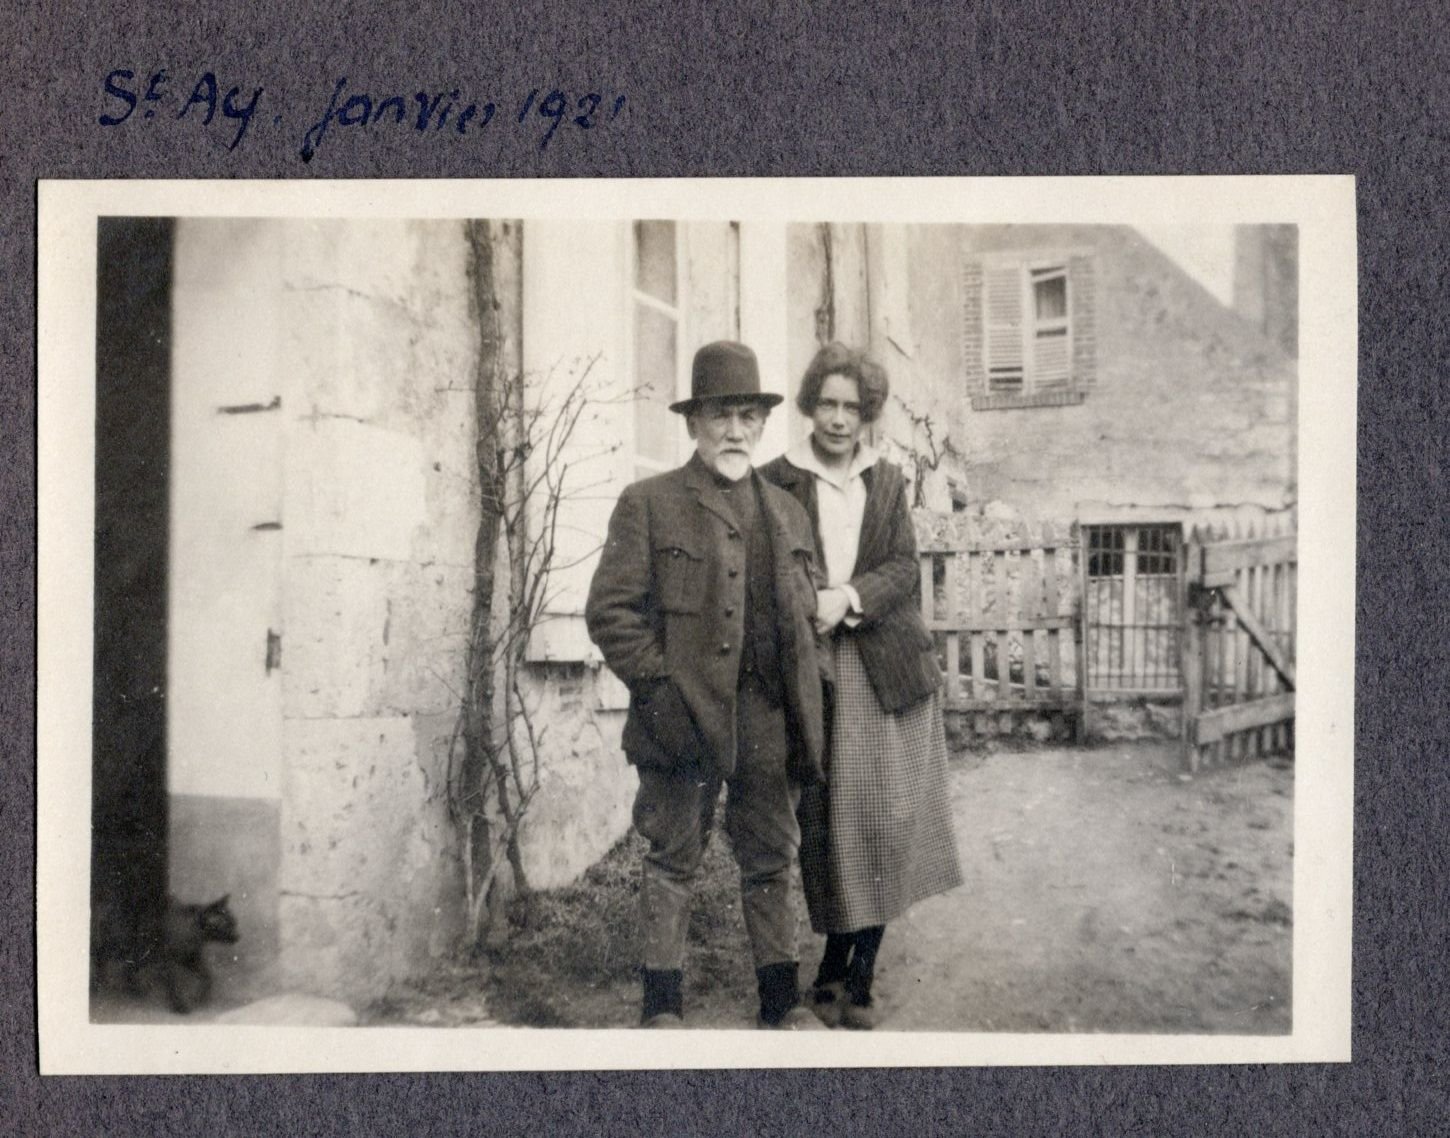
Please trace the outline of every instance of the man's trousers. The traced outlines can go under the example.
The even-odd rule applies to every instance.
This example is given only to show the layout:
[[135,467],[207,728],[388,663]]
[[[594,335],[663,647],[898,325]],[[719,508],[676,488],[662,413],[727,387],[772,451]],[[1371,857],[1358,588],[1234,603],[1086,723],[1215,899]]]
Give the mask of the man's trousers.
[[683,967],[684,946],[693,888],[712,831],[722,780],[726,788],[725,826],[740,873],[743,914],[756,968],[797,959],[798,916],[791,886],[791,869],[799,848],[800,833],[795,813],[801,789],[787,777],[787,731],[783,709],[772,705],[749,676],[737,693],[737,751],[735,772],[727,779],[692,763],[670,772],[639,768],[640,784],[633,810],[634,825],[651,845],[644,858],[640,896],[642,964],[648,970],[677,970]]

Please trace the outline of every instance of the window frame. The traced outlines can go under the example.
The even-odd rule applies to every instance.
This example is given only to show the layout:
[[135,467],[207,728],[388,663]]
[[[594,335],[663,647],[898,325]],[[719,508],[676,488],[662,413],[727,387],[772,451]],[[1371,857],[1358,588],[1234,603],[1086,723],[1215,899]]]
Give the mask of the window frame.
[[[681,464],[683,424],[676,425],[672,455],[661,459],[642,454],[639,443],[641,436],[638,401],[644,398],[639,391],[637,317],[639,307],[648,308],[670,319],[674,326],[675,364],[672,402],[682,399],[688,380],[685,358],[684,343],[686,337],[689,288],[688,258],[686,252],[687,230],[678,219],[637,218],[630,223],[625,248],[624,276],[628,301],[627,344],[625,367],[633,397],[629,420],[630,454],[630,478],[634,481],[673,469]],[[647,222],[663,222],[671,227],[673,239],[675,298],[672,304],[642,289],[637,276],[639,241],[637,226]]]

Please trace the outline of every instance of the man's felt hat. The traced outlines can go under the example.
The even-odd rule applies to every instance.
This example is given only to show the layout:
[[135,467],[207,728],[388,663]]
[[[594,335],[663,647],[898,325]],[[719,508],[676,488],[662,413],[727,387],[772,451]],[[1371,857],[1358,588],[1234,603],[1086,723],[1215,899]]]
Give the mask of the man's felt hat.
[[761,391],[758,364],[754,352],[744,344],[732,341],[717,341],[701,347],[694,356],[691,380],[691,398],[670,404],[671,411],[688,414],[706,401],[727,400],[734,402],[754,402],[770,408],[784,401],[782,395]]

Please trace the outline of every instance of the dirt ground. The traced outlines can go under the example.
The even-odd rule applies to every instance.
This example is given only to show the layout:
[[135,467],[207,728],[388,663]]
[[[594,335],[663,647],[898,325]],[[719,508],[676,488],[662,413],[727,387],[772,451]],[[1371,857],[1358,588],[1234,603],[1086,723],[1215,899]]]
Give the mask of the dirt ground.
[[[1273,758],[1187,777],[1169,743],[1105,748],[997,752],[954,759],[949,777],[966,884],[951,893],[927,900],[889,927],[877,969],[882,1029],[1040,1032],[1286,1033],[1291,1029],[1291,897],[1293,765]],[[451,1024],[502,1022],[608,1027],[632,1026],[638,1015],[638,984],[621,968],[604,980],[549,973],[548,991],[523,997],[510,990],[511,971],[459,966],[416,989],[399,992],[364,1021]],[[727,929],[711,938],[723,945],[699,970],[725,959],[740,975],[689,984],[686,1023],[693,1027],[749,1027],[754,1018],[749,965],[740,934]],[[802,980],[810,980],[822,941],[807,934],[802,941]]]
[[1291,1028],[1292,763],[1259,762],[1187,777],[1181,774],[1174,747],[1136,745],[1130,748],[996,754],[976,768],[953,771],[952,790],[966,885],[923,903],[889,929],[877,981],[887,1018],[882,1026],[917,1030],[1283,1033]]

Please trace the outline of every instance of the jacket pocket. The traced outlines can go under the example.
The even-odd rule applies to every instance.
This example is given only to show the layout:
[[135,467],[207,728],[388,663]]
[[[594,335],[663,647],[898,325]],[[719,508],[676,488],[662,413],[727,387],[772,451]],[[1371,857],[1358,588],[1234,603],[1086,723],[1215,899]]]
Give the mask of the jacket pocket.
[[700,553],[677,538],[665,537],[656,542],[653,551],[653,558],[659,590],[659,604],[663,611],[673,613],[698,613],[702,608],[706,587],[704,560]]
[[681,692],[672,680],[663,678],[639,686],[633,694],[631,712],[643,736],[633,748],[625,746],[635,764],[665,771],[703,763],[708,755],[708,746]]

